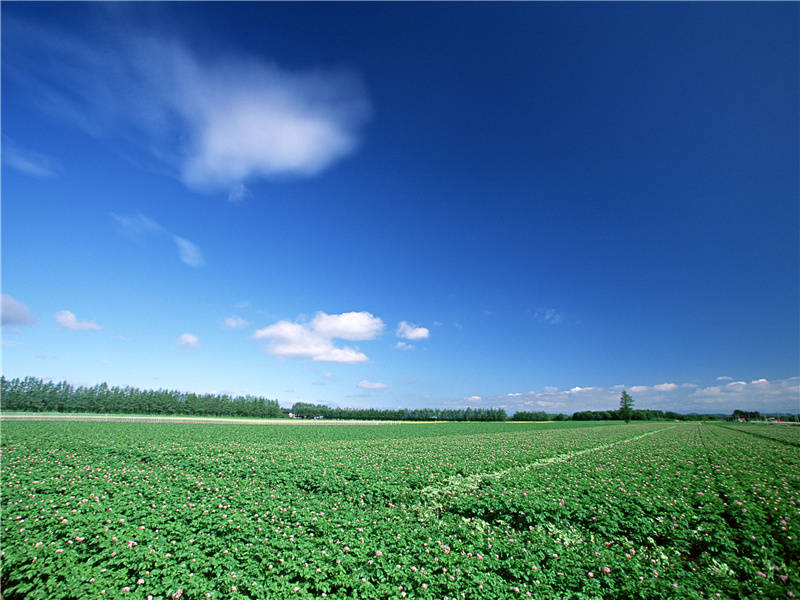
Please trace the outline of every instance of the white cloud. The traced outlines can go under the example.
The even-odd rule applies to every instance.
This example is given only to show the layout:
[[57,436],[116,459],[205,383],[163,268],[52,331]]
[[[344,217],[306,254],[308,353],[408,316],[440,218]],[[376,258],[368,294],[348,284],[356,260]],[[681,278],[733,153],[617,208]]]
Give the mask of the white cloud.
[[122,138],[134,142],[172,170],[186,185],[196,189],[227,189],[252,179],[288,176],[305,177],[317,174],[357,149],[361,130],[371,111],[361,80],[348,71],[316,67],[302,72],[285,70],[261,58],[234,53],[198,52],[175,37],[165,38],[152,33],[105,26],[102,34],[71,34],[14,20],[4,27],[4,43],[14,46],[13,59],[3,59],[8,72],[46,111],[69,120],[92,135]]
[[179,337],[178,341],[178,345],[185,348],[194,349],[199,349],[199,338],[191,333],[184,333]]
[[102,328],[99,325],[93,322],[85,321],[78,321],[76,316],[70,310],[63,310],[55,313],[55,319],[58,324],[65,328],[73,330],[99,330]]
[[386,384],[378,382],[371,382],[366,380],[362,380],[358,385],[359,388],[366,389],[384,389],[388,386]]
[[720,376],[715,379],[718,381],[728,381],[732,380],[732,377],[726,376]]
[[195,244],[184,238],[177,236],[173,236],[173,240],[177,247],[180,259],[189,266],[196,268],[201,267],[205,264],[201,251]]
[[397,349],[407,351],[414,350],[415,346],[411,344],[409,344],[403,341],[399,341],[395,344],[394,348]]
[[242,328],[250,325],[250,322],[237,315],[235,315],[230,317],[226,317],[223,321],[224,325],[229,328],[233,329]]
[[354,312],[330,315],[320,311],[310,323],[300,323],[283,320],[258,330],[253,334],[253,338],[259,340],[269,340],[268,351],[275,356],[284,357],[305,357],[317,361],[351,363],[368,361],[367,356],[356,349],[348,347],[339,348],[334,345],[333,339],[362,340],[374,339],[383,328],[383,321],[367,312]]
[[352,341],[373,339],[381,333],[384,327],[383,321],[368,312],[350,312],[339,314],[328,314],[324,312],[318,312],[311,323],[311,327],[320,335],[330,338],[338,338]]
[[30,325],[37,320],[26,305],[7,294],[2,294],[2,299],[0,305],[0,309],[2,325]]
[[405,321],[401,321],[398,326],[396,332],[397,336],[404,339],[411,340],[427,339],[430,334],[429,329],[412,324]]
[[333,378],[334,376],[332,372],[328,372],[323,375],[323,376],[327,378]]
[[482,401],[482,397],[478,395],[474,395],[469,397],[468,398],[467,396],[466,401],[472,403],[477,403]]
[[654,390],[664,392],[672,391],[680,387],[674,383],[663,383],[652,386]]
[[752,385],[765,385],[770,383],[767,379],[762,378],[760,379],[754,380],[749,383]]
[[2,157],[2,162],[6,165],[11,167],[23,173],[36,177],[53,177],[59,174],[61,170],[59,163],[53,159],[43,155],[22,150],[14,144],[4,138]]
[[637,385],[639,386],[634,386],[630,387],[630,392],[633,393],[643,393],[649,391],[650,387],[645,385]]

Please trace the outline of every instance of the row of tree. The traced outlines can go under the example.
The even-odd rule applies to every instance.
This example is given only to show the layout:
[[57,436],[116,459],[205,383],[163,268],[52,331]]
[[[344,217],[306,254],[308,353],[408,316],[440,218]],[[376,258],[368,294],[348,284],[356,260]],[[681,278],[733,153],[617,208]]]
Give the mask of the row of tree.
[[224,416],[270,418],[285,416],[276,400],[252,396],[231,396],[223,394],[198,394],[173,390],[144,390],[133,387],[111,387],[104,383],[89,387],[72,385],[64,381],[56,383],[31,377],[10,379],[0,376],[0,409],[30,412],[59,412],[185,415]]
[[505,410],[497,408],[434,409],[410,409],[338,408],[299,402],[292,406],[291,413],[295,416],[303,418],[321,417],[327,419],[420,421],[505,421],[508,417]]
[[[104,383],[89,387],[72,385],[64,381],[55,383],[32,377],[10,379],[0,376],[0,409],[30,412],[68,412],[252,417],[265,418],[287,417],[288,413],[303,418],[414,421],[508,421],[508,415],[502,408],[404,409],[340,408],[308,403],[295,403],[290,410],[280,408],[277,400],[253,396],[232,396],[224,394],[198,394],[173,390],[144,390],[133,387],[111,387]],[[554,415],[543,412],[517,412],[511,418],[515,421],[535,421],[654,420],[661,419],[696,420],[714,418],[707,415],[684,415],[669,411],[633,408],[633,399],[624,391],[620,401],[620,408],[616,410],[575,412],[572,416],[561,414]],[[759,417],[759,412],[736,411],[733,416],[751,419]]]

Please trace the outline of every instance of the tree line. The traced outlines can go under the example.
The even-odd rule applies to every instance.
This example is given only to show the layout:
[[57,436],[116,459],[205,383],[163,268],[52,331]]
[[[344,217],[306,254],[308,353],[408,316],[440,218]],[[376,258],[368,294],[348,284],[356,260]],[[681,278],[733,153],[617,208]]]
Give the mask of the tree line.
[[340,408],[299,402],[292,405],[291,414],[301,418],[321,417],[327,419],[414,421],[503,421],[509,419],[504,409],[496,408],[435,409],[426,408],[420,409],[386,409],[364,408]]
[[284,416],[277,400],[253,396],[232,396],[224,394],[199,394],[174,390],[144,390],[133,387],[111,387],[104,383],[89,387],[72,385],[66,382],[51,382],[32,377],[9,379],[0,376],[0,409],[30,412],[54,412],[105,413],[250,417],[271,418]]

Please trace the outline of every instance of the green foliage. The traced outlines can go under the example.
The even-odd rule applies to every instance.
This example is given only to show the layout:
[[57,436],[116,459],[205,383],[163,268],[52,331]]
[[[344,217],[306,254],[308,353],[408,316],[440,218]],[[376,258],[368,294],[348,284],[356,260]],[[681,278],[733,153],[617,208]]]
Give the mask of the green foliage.
[[800,593],[800,462],[800,428],[788,426],[732,426],[637,422],[627,426],[590,423],[448,423],[315,426],[287,421],[282,425],[260,425],[4,422],[1,453],[3,545],[3,597],[9,600],[86,598],[321,598],[530,598],[787,598]]
[[507,414],[503,409],[493,408],[437,409],[409,409],[339,408],[313,404],[298,402],[292,406],[291,413],[296,416],[303,418],[321,417],[326,419],[349,420],[418,421],[485,421],[494,422],[507,420]]
[[92,387],[74,386],[64,382],[53,383],[32,377],[9,379],[0,376],[0,410],[35,412],[117,413],[128,414],[195,415],[274,418],[283,416],[277,401],[253,396],[231,396],[223,394],[198,394],[169,390],[143,390],[132,387],[109,387],[105,382]]
[[628,423],[632,420],[634,402],[631,396],[626,392],[628,391],[623,390],[620,399],[620,414],[623,420]]

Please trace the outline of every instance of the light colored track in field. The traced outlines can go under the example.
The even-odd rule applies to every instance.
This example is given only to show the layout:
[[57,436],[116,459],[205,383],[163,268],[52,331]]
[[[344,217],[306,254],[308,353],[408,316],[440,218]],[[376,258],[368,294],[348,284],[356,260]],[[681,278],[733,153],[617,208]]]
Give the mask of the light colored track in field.
[[120,415],[89,415],[75,414],[53,415],[42,415],[34,413],[24,414],[0,414],[0,422],[15,421],[107,422],[152,423],[220,424],[247,425],[321,426],[328,425],[372,425],[403,424],[417,424],[417,422],[403,421],[332,420],[292,419],[260,419],[209,417],[155,416],[133,415],[128,416]]
[[441,485],[423,487],[419,492],[423,499],[422,503],[415,508],[425,511],[437,511],[443,508],[445,498],[468,494],[475,491],[483,483],[489,481],[498,481],[512,474],[523,474],[535,469],[565,462],[582,455],[602,450],[641,439],[648,436],[674,428],[675,424],[624,439],[580,450],[543,458],[524,465],[486,473],[479,473],[467,476],[457,475],[448,478]]

